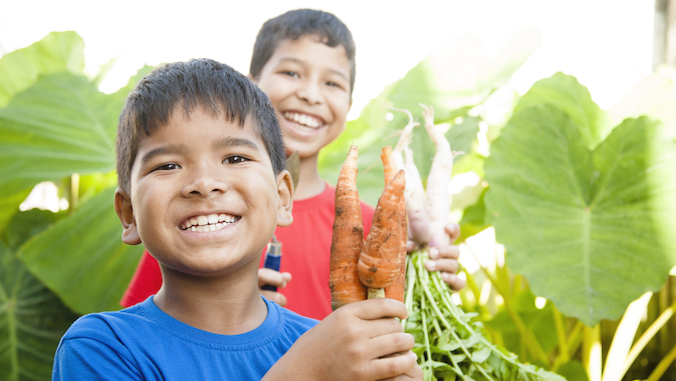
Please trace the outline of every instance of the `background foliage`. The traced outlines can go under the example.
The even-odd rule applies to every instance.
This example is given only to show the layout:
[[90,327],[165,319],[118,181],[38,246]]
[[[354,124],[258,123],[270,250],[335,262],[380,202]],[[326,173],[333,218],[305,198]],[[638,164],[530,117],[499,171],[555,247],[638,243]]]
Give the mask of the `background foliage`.
[[[320,159],[322,176],[334,183],[350,143],[361,146],[359,186],[362,198],[374,205],[383,188],[379,147],[396,144],[398,131],[409,121],[404,108],[421,120],[420,102],[435,107],[436,123],[446,123],[453,150],[464,152],[455,159],[453,185],[473,176],[479,179],[453,194],[453,215],[461,223],[467,258],[464,262],[469,286],[457,295],[465,310],[476,312],[493,339],[525,360],[561,373],[571,380],[584,380],[593,375],[592,364],[605,361],[605,368],[630,368],[626,353],[614,359],[605,348],[603,361],[588,350],[595,341],[607,347],[630,303],[663,287],[676,260],[676,240],[669,230],[676,220],[676,140],[676,116],[669,105],[676,96],[672,71],[663,70],[634,90],[639,97],[628,96],[607,112],[595,105],[587,89],[574,78],[561,72],[537,82],[523,97],[510,90],[509,79],[540,45],[537,30],[527,29],[515,34],[495,57],[485,57],[480,41],[472,37],[452,41],[387,88],[366,106],[341,137],[324,150]],[[0,222],[0,261],[0,380],[48,380],[53,352],[62,333],[79,314],[120,308],[118,303],[143,249],[124,245],[120,239],[121,229],[112,206],[114,186],[114,137],[120,108],[129,89],[151,68],[143,68],[125,87],[109,95],[96,89],[107,68],[92,78],[84,74],[83,40],[73,32],[50,33],[44,40],[0,58]],[[19,206],[36,184],[52,180],[69,206],[64,211],[20,210]],[[422,137],[412,144],[422,176],[426,178],[434,148]],[[648,348],[650,368],[634,366],[644,371],[633,378],[646,378],[669,353]],[[630,333],[630,342],[668,309],[669,303]],[[490,242],[485,252],[473,249],[478,241]],[[496,242],[487,239],[494,230]]]

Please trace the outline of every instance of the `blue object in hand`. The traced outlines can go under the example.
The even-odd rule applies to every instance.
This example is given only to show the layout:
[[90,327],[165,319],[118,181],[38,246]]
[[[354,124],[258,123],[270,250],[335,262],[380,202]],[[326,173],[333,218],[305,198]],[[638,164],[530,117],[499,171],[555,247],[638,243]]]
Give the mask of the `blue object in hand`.
[[[264,263],[264,267],[277,271],[279,271],[281,262],[281,242],[277,241],[276,237],[273,234],[272,240],[267,246],[266,255]],[[277,286],[267,285],[267,284],[262,286],[262,290],[277,291]]]

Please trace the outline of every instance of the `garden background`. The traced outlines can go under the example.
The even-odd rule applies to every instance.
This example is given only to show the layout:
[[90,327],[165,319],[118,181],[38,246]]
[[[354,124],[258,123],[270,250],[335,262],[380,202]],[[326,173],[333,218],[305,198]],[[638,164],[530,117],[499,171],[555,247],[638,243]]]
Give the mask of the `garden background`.
[[[297,2],[269,5],[256,13],[242,5],[197,1],[188,10],[142,2],[103,5],[75,2],[0,4],[0,237],[0,380],[48,380],[55,343],[68,325],[80,314],[119,308],[118,302],[143,248],[123,246],[111,199],[115,184],[113,144],[117,119],[124,97],[140,76],[161,62],[204,56],[219,59],[246,73],[253,37],[264,20],[288,9],[307,6],[334,12],[353,30],[358,49],[355,101],[346,133],[326,150],[320,163],[323,174],[333,182],[350,143],[374,149],[360,149],[360,196],[373,205],[383,188],[379,146],[396,143],[397,133],[407,122],[406,115],[390,108],[408,109],[420,121],[422,103],[434,106],[437,123],[446,125],[453,151],[460,151],[449,187],[455,220],[462,224],[462,262],[469,285],[455,297],[466,311],[476,313],[494,342],[519,355],[520,359],[560,373],[570,380],[673,380],[676,334],[673,268],[676,263],[676,238],[672,232],[676,217],[676,73],[667,63],[675,53],[668,39],[670,2],[666,1],[550,1],[404,2],[369,2],[361,12],[356,3]],[[434,149],[420,138],[412,145],[424,178]]]

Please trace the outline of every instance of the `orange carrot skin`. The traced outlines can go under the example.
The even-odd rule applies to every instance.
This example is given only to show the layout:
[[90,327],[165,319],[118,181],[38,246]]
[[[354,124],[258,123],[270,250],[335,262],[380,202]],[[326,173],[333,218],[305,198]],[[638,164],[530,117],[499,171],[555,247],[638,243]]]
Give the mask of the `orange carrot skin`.
[[364,238],[362,215],[356,181],[358,169],[357,165],[358,151],[357,146],[352,146],[343,165],[336,185],[335,200],[335,216],[331,248],[329,285],[332,293],[332,306],[334,310],[345,304],[367,299],[367,288],[361,283],[357,271],[357,263],[363,246]]
[[[404,194],[399,204],[400,237],[401,245],[399,254],[401,263],[399,273],[392,283],[385,289],[385,297],[404,302],[406,279],[406,263],[408,232],[408,225],[405,200],[406,188]],[[397,167],[391,146],[384,146],[381,152],[381,161],[383,162],[385,183],[389,183],[397,173]]]
[[401,227],[399,210],[405,186],[405,173],[401,169],[385,187],[376,207],[370,232],[364,244],[358,263],[358,274],[363,284],[370,288],[386,288],[397,278],[401,268]]

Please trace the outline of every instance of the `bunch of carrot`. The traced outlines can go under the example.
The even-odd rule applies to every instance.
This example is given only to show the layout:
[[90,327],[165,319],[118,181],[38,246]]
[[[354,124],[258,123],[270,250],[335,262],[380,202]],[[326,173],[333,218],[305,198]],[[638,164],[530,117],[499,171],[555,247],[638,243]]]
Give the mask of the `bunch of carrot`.
[[454,153],[440,126],[434,125],[433,108],[421,105],[424,110],[423,114],[426,131],[436,147],[436,152],[424,187],[413,158],[413,153],[409,147],[414,128],[420,124],[414,122],[411,113],[405,110],[409,117],[409,123],[404,128],[399,141],[394,150],[394,156],[400,168],[406,168],[406,182],[405,201],[407,212],[410,238],[418,244],[418,248],[407,257],[407,282],[405,296],[405,303],[409,311],[409,318],[403,322],[406,332],[413,334],[416,340],[415,352],[425,375],[424,380],[564,380],[558,375],[517,361],[517,356],[494,346],[484,334],[480,323],[472,320],[472,315],[466,313],[452,301],[450,288],[443,282],[438,272],[428,272],[423,264],[429,259],[428,250],[430,246],[449,245],[449,237],[443,229],[449,220],[451,202],[448,191],[448,184],[451,178]]
[[[376,207],[371,230],[365,240],[360,202],[356,184],[358,151],[356,146],[352,146],[342,167],[336,187],[335,214],[331,252],[330,286],[332,293],[332,306],[334,310],[345,304],[376,297],[389,297],[404,302],[409,310],[409,318],[402,322],[406,331],[416,338],[415,350],[426,380],[543,380],[562,381],[563,377],[526,364],[519,363],[516,356],[498,348],[487,339],[479,323],[475,321],[451,300],[451,292],[438,272],[428,272],[424,266],[430,246],[450,245],[450,238],[443,229],[449,220],[451,205],[448,190],[454,156],[449,143],[440,127],[434,124],[433,108],[424,107],[425,129],[437,148],[425,187],[422,182],[409,145],[415,127],[419,125],[408,110],[409,122],[395,148],[384,147],[381,154],[385,175],[385,188]],[[411,255],[406,254],[406,243],[409,238],[419,245]]]
[[365,240],[361,210],[356,180],[358,171],[357,162],[359,149],[353,144],[343,165],[336,185],[335,214],[332,239],[329,283],[332,293],[332,306],[334,310],[345,304],[365,299],[388,297],[404,301],[407,230],[406,229],[406,214],[404,200],[405,178],[403,170],[398,170],[392,157],[391,147],[385,147],[381,155],[385,170],[385,187],[376,207],[370,232]]

